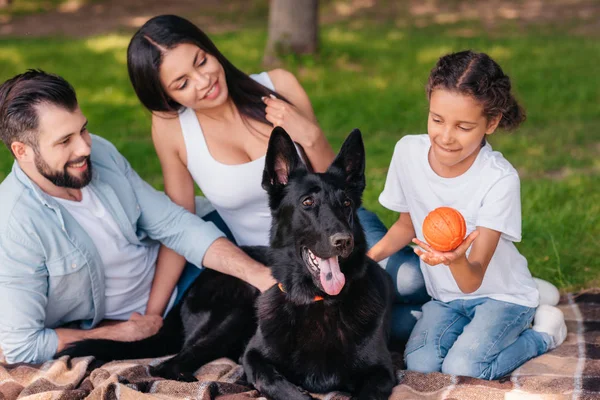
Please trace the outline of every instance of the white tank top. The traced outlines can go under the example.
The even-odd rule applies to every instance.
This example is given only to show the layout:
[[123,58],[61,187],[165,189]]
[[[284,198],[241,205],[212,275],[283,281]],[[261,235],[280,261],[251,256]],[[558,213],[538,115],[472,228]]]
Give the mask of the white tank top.
[[[213,158],[208,149],[201,126],[193,109],[187,108],[180,113],[179,117],[187,154],[187,167],[191,175],[206,197],[213,205],[231,231],[238,245],[267,245],[269,241],[269,232],[271,220],[267,194],[261,185],[265,160],[265,156],[244,164],[228,165],[221,163]],[[275,90],[272,82],[266,71],[250,77],[271,90]]]

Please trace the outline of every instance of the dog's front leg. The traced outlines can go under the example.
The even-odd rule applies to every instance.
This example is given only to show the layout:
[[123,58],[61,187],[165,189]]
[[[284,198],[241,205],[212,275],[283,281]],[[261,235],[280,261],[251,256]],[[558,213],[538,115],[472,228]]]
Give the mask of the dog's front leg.
[[193,374],[197,368],[196,369],[192,368],[189,370],[187,370],[176,362],[178,360],[170,361],[174,359],[169,359],[158,365],[150,367],[150,373],[152,376],[156,376],[164,378],[164,379],[173,380],[184,382],[193,382],[198,381]]
[[357,400],[383,400],[388,399],[391,394],[392,390],[395,385],[395,380],[393,370],[383,365],[376,365],[364,371],[364,374],[360,377],[358,377],[357,381],[362,381],[362,386],[359,386],[357,392]]
[[186,381],[196,380],[193,374],[203,365],[209,362],[222,357],[228,357],[235,360],[239,358],[243,351],[245,344],[254,332],[254,326],[253,314],[248,315],[244,308],[229,310],[227,315],[214,311],[206,314],[206,318],[201,318],[196,315],[200,323],[193,327],[195,332],[187,338],[182,350],[176,355],[153,368],[152,373],[153,375],[175,380]]
[[267,359],[255,348],[249,348],[244,355],[243,360],[243,365],[248,380],[261,394],[265,395],[274,400],[310,400],[314,398],[307,392],[285,379]]

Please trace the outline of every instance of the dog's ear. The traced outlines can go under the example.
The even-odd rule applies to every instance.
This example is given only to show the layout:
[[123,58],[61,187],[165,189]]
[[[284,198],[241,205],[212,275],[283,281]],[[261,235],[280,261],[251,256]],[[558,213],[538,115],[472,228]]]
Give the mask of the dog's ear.
[[284,129],[280,127],[275,127],[271,133],[266,156],[262,182],[262,187],[266,190],[273,187],[279,187],[287,184],[290,176],[292,172],[299,168],[304,168],[300,159],[295,146],[290,137]]
[[365,151],[361,133],[359,129],[354,129],[349,135],[344,142],[339,153],[327,171],[332,173],[334,169],[340,170],[344,173],[346,184],[354,189],[358,189],[362,193],[365,187]]

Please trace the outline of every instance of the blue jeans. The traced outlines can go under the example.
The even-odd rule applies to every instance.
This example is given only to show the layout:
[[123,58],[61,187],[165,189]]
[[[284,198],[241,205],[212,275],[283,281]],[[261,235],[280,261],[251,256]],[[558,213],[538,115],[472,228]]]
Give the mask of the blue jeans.
[[424,305],[422,317],[418,321],[406,346],[405,357],[407,369],[424,373],[439,372],[491,380],[503,377],[530,359],[546,352],[550,343],[550,337],[546,334],[540,333],[529,328],[534,316],[536,309],[483,297],[469,300],[456,300],[446,303],[436,300],[432,300]]
[[[431,299],[426,290],[424,279],[421,271],[419,258],[410,246],[406,246],[380,263],[392,278],[396,291],[396,300],[392,310],[391,334],[392,339],[402,342],[406,342],[417,321],[415,313],[420,311],[422,306]],[[358,209],[359,219],[365,232],[368,248],[376,244],[387,233],[387,229],[376,214],[362,207]]]
[[[415,311],[420,311],[422,305],[430,300],[426,290],[423,276],[420,269],[418,257],[411,248],[407,246],[391,256],[384,265],[386,270],[391,276],[397,290],[396,303],[393,308],[391,330],[392,338],[403,342],[407,340],[416,322]],[[376,214],[361,207],[358,211],[358,216],[365,232],[368,248],[370,248],[386,234],[387,230]],[[178,293],[175,304],[179,302],[187,289],[203,270],[188,262],[177,285]],[[204,220],[213,222],[234,244],[234,237],[217,212],[213,211],[205,216]]]

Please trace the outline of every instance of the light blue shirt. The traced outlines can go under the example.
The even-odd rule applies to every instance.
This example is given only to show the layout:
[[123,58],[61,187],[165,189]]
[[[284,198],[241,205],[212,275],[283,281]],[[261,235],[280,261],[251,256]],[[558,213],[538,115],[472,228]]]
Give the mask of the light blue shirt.
[[[58,337],[53,328],[75,321],[84,329],[92,328],[103,319],[105,312],[105,299],[104,272],[99,252],[88,235],[69,213],[54,199],[33,183],[15,161],[12,171],[0,185],[0,345],[8,363],[20,362],[39,363],[52,358],[58,348]],[[116,221],[123,234],[133,245],[152,246],[158,241],[182,255],[193,264],[200,266],[207,248],[218,238],[225,235],[210,222],[206,222],[174,203],[163,193],[156,190],[140,178],[127,161],[110,142],[92,134],[92,150],[91,157],[93,172],[89,186]]]

